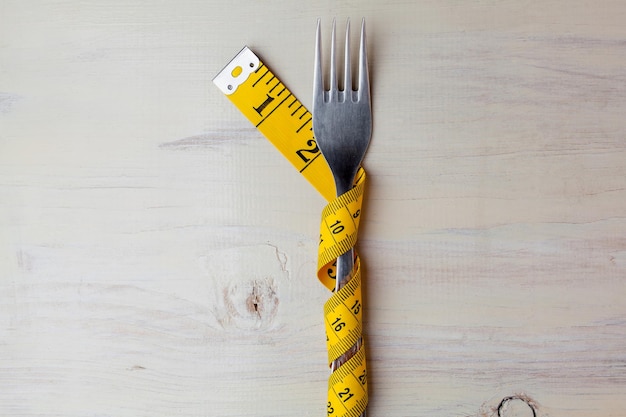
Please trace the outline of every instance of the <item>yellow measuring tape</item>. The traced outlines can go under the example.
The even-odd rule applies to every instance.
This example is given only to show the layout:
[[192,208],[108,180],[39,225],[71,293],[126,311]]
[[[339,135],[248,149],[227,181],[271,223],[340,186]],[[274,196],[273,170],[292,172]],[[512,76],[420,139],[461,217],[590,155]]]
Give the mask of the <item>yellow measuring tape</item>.
[[[330,170],[316,144],[312,127],[312,115],[249,48],[245,47],[213,80],[216,85],[246,117],[290,162],[322,195],[328,202],[322,213],[318,254],[318,279],[332,292],[335,287],[335,259],[356,245],[366,173],[361,167],[356,177],[354,189],[336,198],[334,181]],[[355,345],[362,337],[362,308],[360,262],[357,254],[351,278],[343,288],[331,296],[324,306],[324,312],[327,341],[328,359],[330,364]],[[362,342],[355,355],[331,373],[328,384],[327,416],[335,417],[359,417],[365,410],[368,402],[366,360]]]

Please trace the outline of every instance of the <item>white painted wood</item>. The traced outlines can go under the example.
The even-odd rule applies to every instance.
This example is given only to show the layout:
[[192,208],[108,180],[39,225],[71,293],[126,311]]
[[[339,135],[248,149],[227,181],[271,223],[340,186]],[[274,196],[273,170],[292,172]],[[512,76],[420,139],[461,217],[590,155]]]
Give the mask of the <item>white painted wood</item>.
[[626,405],[626,28],[626,3],[619,1],[497,1],[228,2],[206,1],[150,2],[8,1],[0,1],[0,416],[133,416],[321,416],[325,411],[326,368],[321,309],[327,294],[315,278],[317,228],[323,201],[210,83],[213,76],[247,43],[305,104],[310,101],[312,53],[316,17],[328,28],[331,17],[367,18],[376,130],[365,162],[369,175],[359,248],[364,264],[368,361],[371,385],[370,416],[529,416],[529,403],[539,416],[623,416]]

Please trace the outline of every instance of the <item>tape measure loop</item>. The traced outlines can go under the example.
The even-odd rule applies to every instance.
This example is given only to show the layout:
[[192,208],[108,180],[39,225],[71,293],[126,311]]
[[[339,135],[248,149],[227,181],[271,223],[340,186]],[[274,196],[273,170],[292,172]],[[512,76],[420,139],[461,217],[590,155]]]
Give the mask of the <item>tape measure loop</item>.
[[335,417],[358,417],[365,411],[368,401],[367,374],[365,355],[365,351],[363,347],[351,358],[334,372],[331,375],[328,382],[328,415]]
[[[360,259],[355,250],[355,260],[350,279],[340,290],[334,293],[325,304],[324,309],[325,326],[329,364],[333,364],[348,352],[356,350],[353,356],[335,370],[329,378],[328,403],[328,415],[340,417],[360,417],[365,410],[368,404],[365,352],[363,344],[361,277]],[[360,168],[356,177],[354,187],[349,191],[330,201],[323,210],[320,228],[320,239],[318,253],[318,280],[332,292],[335,287],[336,273],[335,269],[337,258],[355,246],[357,240],[366,175],[364,169]]]
[[336,360],[355,345],[362,339],[362,315],[363,307],[362,303],[361,286],[360,261],[357,256],[352,277],[344,287],[337,292],[333,294],[324,306],[325,327],[327,339],[328,360],[330,365]]
[[364,189],[366,177],[365,171],[361,167],[356,177],[355,186],[349,191],[329,202],[322,211],[322,220],[320,224],[320,238],[318,250],[318,277],[322,283],[330,289],[335,287],[329,285],[334,279],[327,274],[329,264],[333,263],[339,257],[355,246],[357,240],[358,228],[360,222]]

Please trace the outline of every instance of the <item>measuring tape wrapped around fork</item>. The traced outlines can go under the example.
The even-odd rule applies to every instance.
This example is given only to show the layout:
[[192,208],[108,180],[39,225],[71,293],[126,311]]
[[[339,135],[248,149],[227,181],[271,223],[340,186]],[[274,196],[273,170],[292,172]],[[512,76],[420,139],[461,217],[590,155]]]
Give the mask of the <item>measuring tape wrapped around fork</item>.
[[[318,254],[318,280],[332,292],[335,286],[335,259],[354,246],[356,242],[366,175],[362,167],[356,176],[354,189],[336,198],[333,176],[316,143],[312,127],[312,115],[272,72],[248,47],[244,47],[212,81],[246,117],[320,193],[328,202],[322,213]],[[333,294],[324,306],[324,313],[329,364],[331,364],[362,339],[362,306],[360,260],[356,254],[352,277],[345,286]],[[366,362],[364,347],[361,343],[357,353],[331,373],[328,384],[327,415],[333,417],[360,417],[364,412],[368,403]]]

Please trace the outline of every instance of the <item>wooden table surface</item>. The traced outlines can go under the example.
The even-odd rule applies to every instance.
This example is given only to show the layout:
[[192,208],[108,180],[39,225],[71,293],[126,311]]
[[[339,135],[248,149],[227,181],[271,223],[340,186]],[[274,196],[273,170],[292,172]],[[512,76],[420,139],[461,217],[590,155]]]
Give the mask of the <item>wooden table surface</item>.
[[0,0],[0,416],[16,417],[323,416],[328,370],[321,310],[328,295],[315,276],[321,198],[213,85],[211,80],[244,45],[250,46],[306,106],[311,102],[312,64],[316,18],[328,32],[331,18],[367,19],[375,131],[364,163],[369,175],[358,248],[363,259],[370,403],[368,416],[499,417],[622,417],[626,411],[626,5],[624,1],[318,1],[34,1]]

